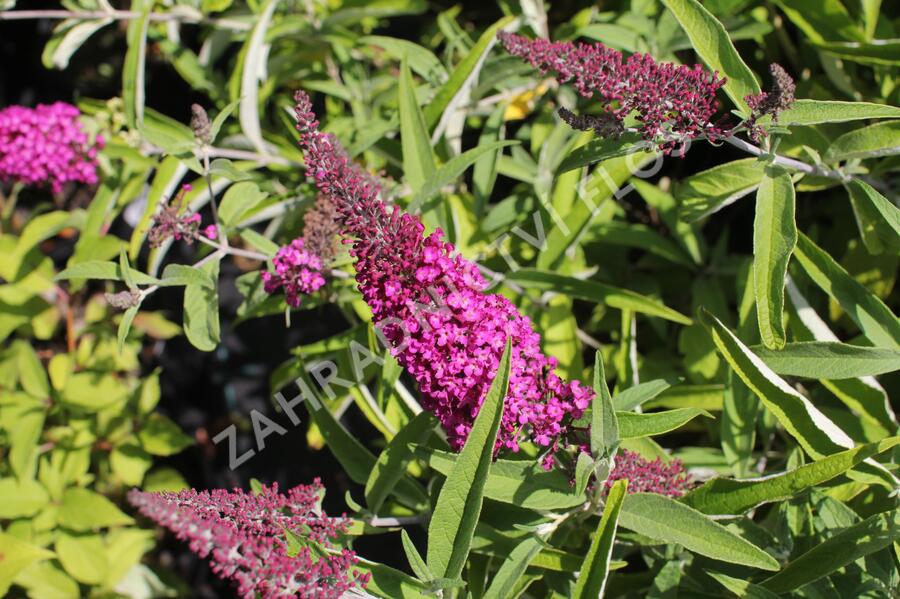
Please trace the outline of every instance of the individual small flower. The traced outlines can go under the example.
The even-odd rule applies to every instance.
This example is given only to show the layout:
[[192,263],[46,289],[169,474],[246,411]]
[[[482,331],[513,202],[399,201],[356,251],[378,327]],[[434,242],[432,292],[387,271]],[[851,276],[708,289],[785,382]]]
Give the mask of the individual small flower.
[[661,458],[651,461],[645,459],[637,453],[622,449],[615,458],[614,466],[605,484],[608,490],[616,480],[628,479],[627,493],[654,493],[677,498],[685,494],[693,484],[693,480],[680,460],[675,459],[665,464]]
[[295,308],[299,306],[304,295],[310,295],[326,284],[326,280],[323,274],[324,264],[321,257],[304,249],[304,242],[303,238],[296,238],[288,245],[280,248],[273,260],[274,272],[266,271],[261,274],[266,293],[272,294],[283,288],[287,304]]
[[214,224],[211,224],[201,230],[201,234],[208,239],[213,241],[217,240],[219,235],[219,231],[218,226]]
[[[247,493],[241,490],[186,491],[153,493],[131,490],[128,500],[145,516],[171,531],[201,557],[209,559],[213,572],[236,583],[238,594],[246,599],[292,597],[337,599],[350,590],[365,588],[369,576],[354,569],[359,560],[352,550],[333,547],[333,540],[347,531],[350,522],[344,518],[330,518],[322,512],[319,501],[324,490],[317,478],[312,485],[300,485],[283,494],[279,493],[277,485],[265,486],[257,493]],[[285,540],[286,530],[309,542],[303,544],[295,554],[289,549]]]
[[796,86],[794,81],[782,66],[773,62],[770,66],[770,71],[773,81],[771,91],[748,95],[744,98],[752,112],[746,123],[750,137],[757,142],[766,135],[766,131],[756,124],[763,115],[771,115],[773,123],[777,123],[779,114],[792,106],[795,100],[795,94]]
[[[714,138],[721,135],[721,129],[711,121],[718,109],[717,93],[726,81],[698,65],[692,67],[657,62],[649,55],[636,53],[626,58],[618,51],[598,43],[553,42],[543,39],[530,39],[503,31],[497,37],[508,52],[525,60],[543,73],[554,71],[560,84],[572,81],[580,96],[599,100],[610,121],[622,123],[627,116],[634,114],[640,124],[638,129],[644,139],[653,143],[661,150],[668,153],[687,140],[703,135]],[[576,120],[576,116],[567,111],[568,120]],[[587,126],[586,121],[574,121]]]
[[355,258],[359,291],[372,310],[374,323],[393,355],[417,382],[424,407],[437,416],[455,450],[463,446],[497,369],[507,338],[511,339],[512,351],[509,383],[496,449],[518,450],[520,441],[527,440],[555,452],[571,430],[571,420],[581,417],[595,393],[577,381],[565,382],[555,374],[556,360],[541,353],[540,340],[531,323],[505,296],[484,294],[487,284],[475,264],[461,257],[438,229],[426,237],[422,221],[394,206],[391,210],[379,197],[379,188],[361,168],[352,163],[334,136],[320,132],[307,94],[298,91],[295,97],[297,125],[308,171],[322,194],[329,196],[351,246],[350,255]]
[[21,106],[11,106],[0,110],[0,180],[19,182],[30,185],[49,185],[55,193],[59,193],[67,182],[94,184],[98,181],[96,155],[104,144],[103,137],[98,137],[92,142],[79,121],[80,111],[75,106],[62,102],[50,104],[39,104],[34,109]]
[[190,244],[198,237],[201,218],[199,214],[180,214],[185,194],[193,188],[188,184],[184,184],[174,200],[162,206],[160,212],[152,218],[154,223],[148,234],[148,239],[151,247],[158,247],[165,241],[170,238],[177,240],[183,239]]

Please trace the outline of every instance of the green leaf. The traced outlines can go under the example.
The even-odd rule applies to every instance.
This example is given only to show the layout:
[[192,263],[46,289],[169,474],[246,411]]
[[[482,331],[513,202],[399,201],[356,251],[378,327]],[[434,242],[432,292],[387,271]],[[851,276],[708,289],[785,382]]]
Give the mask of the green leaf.
[[403,548],[409,564],[414,574],[423,582],[427,582],[433,579],[434,577],[424,560],[419,553],[405,529],[401,529],[401,540]]
[[894,509],[887,512],[874,515],[857,524],[847,527],[792,561],[779,573],[762,582],[762,586],[774,592],[785,593],[820,579],[853,562],[860,558],[889,546],[900,538],[900,511]]
[[415,93],[415,86],[407,61],[404,57],[401,67],[401,71],[398,86],[398,96],[403,164],[404,173],[414,193],[418,193],[424,187],[425,183],[433,178],[436,170],[429,133]]
[[484,155],[502,148],[520,143],[516,141],[498,141],[484,145],[480,145],[467,151],[460,155],[453,158],[438,168],[427,179],[411,201],[408,210],[413,213],[423,206],[423,213],[435,208],[429,205],[429,201],[441,192],[442,188],[456,180],[472,165]]
[[247,214],[268,197],[266,193],[261,191],[256,183],[245,181],[232,185],[225,193],[218,208],[219,220],[224,227],[231,227],[239,224]]
[[611,396],[606,381],[602,354],[599,349],[595,354],[595,361],[592,386],[595,393],[592,403],[591,430],[590,436],[591,452],[595,460],[603,458],[612,458],[617,451],[620,439],[620,431]]
[[720,561],[773,571],[779,569],[779,563],[764,551],[701,513],[673,499],[659,495],[646,493],[628,494],[624,500],[619,517],[621,526],[661,542],[678,544],[695,553]]
[[711,418],[710,414],[704,410],[691,407],[651,413],[616,412],[621,439],[633,439],[663,434],[679,428],[699,415],[704,415]]
[[58,211],[43,213],[32,218],[22,231],[16,244],[12,256],[12,260],[18,263],[33,248],[43,241],[54,236],[67,227],[80,227],[84,222],[85,215],[83,211],[72,212]]
[[798,496],[804,491],[840,476],[864,461],[888,450],[900,444],[900,437],[891,437],[878,442],[866,444],[828,456],[822,459],[780,474],[770,475],[763,478],[738,480],[722,478],[714,478],[681,498],[682,503],[706,514],[742,514],[762,504],[779,501],[784,501]]
[[849,60],[868,65],[894,67],[900,60],[900,38],[873,40],[867,43],[859,42],[818,42],[814,45],[830,54]]
[[227,105],[216,115],[211,124],[210,137],[213,143],[217,138],[219,133],[226,120],[234,111],[238,106],[241,100],[234,100]]
[[847,122],[857,120],[880,118],[900,118],[900,107],[864,102],[830,101],[797,99],[791,107],[779,114],[778,121],[780,126],[807,125]]
[[219,306],[217,284],[219,272],[219,258],[215,258],[200,267],[210,280],[216,283],[212,288],[196,283],[188,284],[185,288],[183,305],[184,313],[183,325],[185,334],[193,346],[202,351],[213,351],[217,346],[220,340]]
[[848,12],[840,0],[775,0],[778,5],[795,25],[814,43],[829,40],[850,40],[863,41],[865,37],[862,31]]
[[624,156],[637,151],[646,150],[650,145],[645,142],[640,141],[640,135],[627,133],[618,139],[600,138],[594,139],[583,145],[574,148],[563,160],[558,167],[556,173],[557,175],[614,157]]
[[696,0],[664,0],[665,6],[671,11],[687,34],[696,52],[710,68],[718,72],[719,76],[728,78],[723,88],[742,113],[749,116],[750,110],[745,100],[746,96],[760,93],[760,87],[753,73],[742,60],[733,45],[723,25],[705,8]]
[[88,39],[105,26],[113,22],[113,19],[92,20],[66,19],[55,28],[52,37],[47,43],[42,54],[43,65],[48,69],[54,68],[62,70],[67,69],[71,57]]
[[102,495],[88,489],[74,487],[68,489],[64,492],[58,516],[60,525],[75,531],[87,531],[95,529],[120,525],[131,524],[135,522],[108,499]]
[[616,309],[632,311],[662,318],[682,324],[689,325],[693,322],[690,318],[670,308],[655,300],[629,290],[590,280],[580,279],[550,271],[528,268],[522,268],[509,273],[506,278],[524,287],[559,293],[575,298],[596,302],[603,302]]
[[60,561],[67,572],[78,581],[90,585],[101,584],[106,578],[109,566],[106,550],[101,535],[74,535],[61,532],[57,538],[55,548]]
[[263,10],[259,13],[252,31],[242,51],[244,57],[241,74],[240,85],[239,118],[242,130],[259,153],[266,153],[265,145],[260,128],[259,103],[259,83],[264,83],[268,72],[267,66],[269,51],[266,35],[279,0],[268,0]]
[[0,532],[0,556],[4,556],[0,561],[0,595],[6,596],[13,581],[19,573],[34,564],[55,557],[53,552],[28,543],[10,534]]
[[654,398],[671,387],[672,383],[664,379],[656,379],[633,386],[617,394],[613,399],[614,408],[619,411],[630,411],[648,401]]
[[712,214],[756,190],[763,179],[766,167],[755,158],[747,158],[719,165],[685,179],[675,188],[675,197],[679,204],[679,218],[689,222],[694,222]]
[[700,320],[709,329],[716,347],[747,386],[758,396],[786,430],[797,440],[807,453],[817,459],[854,446],[852,439],[808,400],[771,370],[764,362],[744,345],[714,316],[704,309],[700,310]]
[[797,229],[795,219],[795,195],[793,183],[789,174],[782,169],[768,169],[757,192],[753,244],[754,255],[753,268],[755,295],[760,335],[765,345],[772,349],[782,349],[786,342],[784,319],[784,294],[785,280],[789,260],[797,241]]
[[494,575],[490,585],[484,594],[482,599],[505,599],[517,596],[514,590],[518,582],[534,559],[542,549],[544,543],[539,537],[532,535],[527,537],[516,546],[506,557],[498,570]]
[[13,343],[16,351],[16,367],[18,371],[20,384],[26,393],[38,399],[45,399],[50,397],[50,382],[46,372],[36,352],[29,343],[21,340]]
[[[546,471],[538,464],[532,461],[497,459],[491,466],[484,488],[484,497],[492,500],[537,510],[555,510],[568,508],[583,504],[586,497],[572,488],[569,477],[559,470]],[[449,475],[458,459],[455,453],[416,447],[414,451],[417,457],[426,461],[427,465],[442,474]]]
[[166,154],[175,155],[184,153],[192,149],[195,143],[194,134],[190,128],[179,122],[150,108],[146,108],[143,121],[139,126],[139,131],[145,140],[162,149]]
[[859,327],[862,332],[874,345],[894,349],[900,349],[900,323],[888,307],[874,294],[854,279],[830,256],[800,231],[794,255],[803,269],[816,284],[839,303],[846,313]]
[[428,538],[427,563],[432,572],[438,577],[453,579],[459,578],[465,564],[482,507],[485,485],[491,466],[495,442],[503,410],[509,379],[511,346],[508,338],[506,346],[491,385],[483,401],[465,444],[446,480],[438,498],[429,527]]
[[790,343],[778,352],[761,347],[750,348],[777,374],[819,379],[845,379],[884,374],[900,369],[900,351],[894,349],[878,348],[833,342],[810,341]]
[[431,434],[437,424],[437,420],[431,413],[423,411],[417,415],[393,437],[388,445],[382,452],[373,466],[366,482],[365,492],[366,504],[373,513],[377,513],[384,501],[402,477],[412,456],[409,444],[423,444]]
[[173,263],[168,265],[164,268],[160,285],[163,286],[183,286],[194,285],[209,290],[215,289],[216,285],[216,281],[212,278],[207,270],[186,265]]
[[180,452],[194,443],[193,439],[183,433],[175,422],[158,413],[151,413],[137,434],[138,439],[143,449],[150,454],[160,456],[169,456]]
[[758,585],[742,579],[733,578],[722,573],[706,570],[706,573],[735,595],[744,599],[779,599],[780,596]]
[[[62,271],[55,276],[54,280],[81,279],[112,280],[120,281],[124,279],[120,265],[113,262],[92,260],[90,261],[82,262],[67,268]],[[139,285],[150,285],[159,284],[160,280],[135,270],[131,268],[130,272],[133,282]]]
[[424,119],[429,131],[436,125],[447,108],[464,87],[472,74],[479,66],[485,58],[488,51],[495,41],[497,33],[500,29],[514,20],[514,16],[507,16],[500,19],[483,33],[469,52],[460,62],[453,71],[448,79],[431,100],[424,111]]
[[117,350],[120,355],[123,353],[125,343],[135,317],[140,309],[140,305],[134,305],[125,310],[120,319],[117,329]]
[[67,380],[61,395],[61,399],[64,404],[91,412],[95,412],[125,400],[130,392],[129,388],[117,377],[113,373],[89,371],[83,371],[72,374]]
[[0,483],[0,518],[5,519],[26,518],[34,515],[46,506],[49,501],[49,495],[43,486],[36,481],[26,479],[19,481],[13,478],[1,478]]
[[619,515],[625,498],[627,487],[627,480],[618,480],[613,485],[608,494],[601,519],[595,532],[588,552],[580,569],[573,595],[573,599],[591,599],[604,596],[605,588],[610,567],[613,547],[617,530]]
[[851,159],[879,157],[900,154],[900,120],[879,123],[851,131],[840,136],[829,146],[823,157],[826,162],[837,162]]
[[355,565],[355,569],[365,573],[371,574],[371,578],[366,587],[366,592],[373,593],[377,596],[393,599],[427,599],[433,595],[428,594],[429,586],[402,572],[388,566],[360,558],[359,562]]
[[849,193],[851,202],[864,243],[871,254],[881,254],[886,248],[895,253],[900,249],[900,210],[890,201],[868,184],[858,179],[854,179],[845,184]]
[[145,99],[145,67],[147,43],[147,33],[149,22],[149,14],[152,3],[148,0],[136,0],[132,5],[132,9],[139,11],[140,16],[130,21],[128,25],[126,38],[127,48],[122,73],[122,95],[127,123],[130,128],[135,129],[139,128],[143,122]]
[[384,49],[389,56],[396,60],[408,59],[410,68],[420,76],[429,81],[439,81],[446,77],[446,70],[434,53],[421,45],[402,39],[377,35],[370,35],[358,37],[357,43],[361,46],[375,46]]

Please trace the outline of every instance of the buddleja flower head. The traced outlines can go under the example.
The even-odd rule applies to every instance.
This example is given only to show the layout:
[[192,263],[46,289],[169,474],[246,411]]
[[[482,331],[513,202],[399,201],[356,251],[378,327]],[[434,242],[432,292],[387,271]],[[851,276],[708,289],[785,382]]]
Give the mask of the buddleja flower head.
[[607,488],[611,488],[615,481],[624,479],[628,481],[627,493],[655,493],[672,497],[680,497],[691,488],[693,481],[690,475],[685,469],[681,461],[676,459],[664,464],[661,458],[650,461],[631,451],[623,450],[616,455],[614,466],[606,482]]
[[200,230],[201,216],[197,213],[182,213],[181,209],[184,201],[185,194],[193,189],[190,184],[185,184],[181,188],[175,198],[162,206],[158,214],[153,217],[153,225],[148,234],[148,239],[151,247],[160,247],[167,239],[184,240],[190,244],[197,238]]
[[568,432],[571,419],[581,417],[594,392],[577,382],[566,383],[553,372],[558,363],[541,352],[540,340],[531,323],[505,296],[484,294],[487,284],[476,266],[455,253],[454,246],[444,241],[439,229],[427,236],[419,218],[385,205],[373,180],[351,161],[333,136],[320,132],[307,94],[296,92],[296,115],[308,173],[313,177],[321,193],[329,197],[352,244],[350,254],[356,259],[357,283],[364,298],[372,310],[374,322],[396,359],[416,379],[425,407],[437,415],[454,449],[462,447],[494,376],[508,336],[512,343],[510,382],[496,447],[516,450],[524,438],[555,450]]
[[323,194],[318,197],[313,207],[304,214],[304,232],[302,237],[292,240],[288,245],[280,247],[273,261],[275,272],[262,272],[265,292],[272,294],[284,289],[287,304],[293,307],[299,307],[303,296],[312,294],[326,284],[325,268],[336,256],[336,241],[339,231],[338,216],[330,199]]
[[47,105],[39,104],[34,109],[21,106],[10,106],[0,111],[0,180],[20,182],[31,185],[49,185],[54,192],[60,192],[67,182],[93,184],[98,181],[96,154],[103,146],[103,140],[100,136],[92,143],[79,121],[80,111],[75,107],[62,101]]
[[[337,599],[349,590],[366,586],[368,576],[353,569],[359,558],[350,549],[334,549],[331,541],[346,531],[350,521],[343,518],[331,518],[323,514],[319,505],[323,489],[317,478],[312,485],[300,485],[280,495],[277,485],[265,486],[257,493],[221,490],[149,493],[132,490],[127,498],[145,516],[172,531],[181,540],[188,542],[192,551],[209,560],[215,574],[237,583],[238,594],[247,599],[292,597]],[[285,529],[309,541],[295,553],[289,550],[285,538]]]
[[757,121],[764,115],[771,115],[773,123],[777,123],[779,114],[792,106],[795,100],[795,94],[796,86],[793,80],[783,67],[776,63],[772,63],[769,68],[773,81],[771,91],[746,96],[745,99],[752,112],[746,124],[751,138],[755,141],[758,141],[767,134],[764,129],[757,125]]
[[717,92],[726,81],[698,65],[691,67],[657,62],[649,55],[637,53],[626,58],[618,51],[598,43],[553,42],[543,39],[530,39],[502,31],[498,36],[505,49],[513,55],[524,59],[543,73],[554,72],[560,84],[572,81],[580,96],[600,100],[604,116],[580,118],[567,111],[560,115],[578,129],[595,129],[601,134],[619,131],[625,118],[633,113],[640,123],[639,130],[643,138],[668,153],[687,140],[703,135],[716,138],[722,131],[711,121],[718,109]]

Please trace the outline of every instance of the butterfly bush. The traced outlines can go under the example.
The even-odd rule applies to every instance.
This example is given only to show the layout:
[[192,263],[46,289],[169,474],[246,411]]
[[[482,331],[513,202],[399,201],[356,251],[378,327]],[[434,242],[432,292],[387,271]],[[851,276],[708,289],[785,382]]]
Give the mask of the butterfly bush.
[[[163,205],[160,210],[153,218],[153,225],[148,233],[148,240],[152,248],[159,247],[168,239],[183,240],[190,244],[197,238],[200,233],[201,216],[197,213],[182,213],[182,207],[186,193],[192,190],[191,184],[184,184],[173,200]],[[204,234],[213,232],[208,227],[204,230]]]
[[577,381],[565,382],[553,372],[558,362],[540,351],[540,339],[528,317],[521,314],[510,300],[500,295],[483,293],[488,285],[475,264],[458,255],[439,229],[427,235],[421,220],[395,206],[390,208],[379,198],[379,188],[369,175],[351,161],[335,138],[320,131],[307,94],[298,91],[295,97],[297,126],[308,172],[321,192],[331,200],[356,262],[356,279],[361,294],[372,310],[374,323],[394,356],[417,382],[425,408],[437,415],[453,448],[462,448],[495,374],[508,337],[512,347],[510,379],[496,448],[517,451],[523,439],[551,449],[544,461],[549,468],[554,453],[566,439],[571,419],[581,417],[594,392]]
[[766,131],[756,123],[763,115],[771,115],[773,123],[777,124],[779,114],[792,106],[795,100],[795,94],[796,86],[794,81],[782,66],[773,62],[770,66],[770,73],[773,80],[771,91],[748,95],[744,98],[751,110],[751,115],[746,124],[749,135],[754,141],[759,141],[766,136]]
[[[145,516],[170,530],[181,540],[188,542],[191,550],[210,561],[213,571],[222,578],[232,580],[237,586],[238,594],[246,599],[292,597],[336,599],[352,589],[365,588],[369,576],[354,569],[359,560],[352,550],[334,548],[332,540],[348,531],[349,521],[345,518],[330,518],[322,512],[319,503],[324,489],[316,478],[313,484],[294,487],[285,494],[279,493],[277,484],[262,487],[259,492],[249,493],[239,490],[186,491],[153,493],[132,490],[127,498]],[[312,542],[301,547],[295,553],[289,550],[285,538],[285,529]]]
[[618,51],[599,43],[552,42],[545,39],[531,39],[503,31],[499,35],[500,42],[509,53],[525,60],[543,73],[554,72],[559,83],[571,82],[582,97],[599,99],[603,115],[578,117],[564,108],[560,115],[573,127],[586,130],[593,129],[600,135],[615,137],[624,130],[623,120],[633,113],[640,124],[638,130],[643,138],[657,146],[662,152],[669,153],[684,141],[702,136],[714,139],[723,133],[712,120],[719,107],[716,94],[726,80],[698,65],[692,67],[658,62],[646,54],[636,53],[626,58]]
[[690,475],[685,469],[682,462],[676,459],[665,464],[660,457],[650,462],[637,453],[626,450],[621,450],[616,457],[614,466],[605,484],[608,490],[618,480],[628,480],[627,493],[655,493],[672,497],[680,497],[692,487],[693,481]]
[[93,144],[79,122],[80,112],[75,106],[62,102],[51,104],[40,104],[33,108],[14,105],[0,110],[0,180],[18,182],[30,185],[49,185],[54,192],[59,193],[67,182],[94,184],[98,181],[96,155],[103,146],[103,137],[97,137]]

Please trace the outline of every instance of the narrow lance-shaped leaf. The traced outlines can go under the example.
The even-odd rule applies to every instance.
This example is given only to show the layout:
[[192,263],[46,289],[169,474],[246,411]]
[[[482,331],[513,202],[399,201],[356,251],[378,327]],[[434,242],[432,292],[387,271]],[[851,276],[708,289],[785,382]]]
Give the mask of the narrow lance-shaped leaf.
[[700,487],[681,498],[682,502],[706,514],[740,514],[765,503],[786,500],[797,496],[805,490],[828,481],[846,472],[867,459],[884,452],[900,444],[900,437],[892,437],[881,441],[859,446],[827,457],[786,472],[757,479],[747,479],[739,480],[720,478],[713,478]]
[[691,41],[693,47],[706,64],[728,80],[723,88],[735,104],[744,114],[749,114],[749,108],[745,100],[747,95],[760,93],[760,87],[754,75],[741,58],[734,47],[723,25],[705,8],[696,0],[663,0],[666,7],[674,14]]
[[784,287],[789,259],[797,241],[797,230],[795,220],[795,193],[790,175],[782,169],[768,168],[757,192],[753,242],[754,248],[753,271],[757,313],[761,337],[765,345],[772,349],[782,349],[786,342],[784,319]]
[[544,541],[537,536],[532,535],[519,543],[509,554],[503,562],[498,571],[494,575],[490,585],[483,596],[483,599],[509,599],[516,596],[514,591],[522,576],[543,547]]
[[432,579],[433,576],[424,560],[419,553],[405,529],[401,529],[401,542],[409,564],[413,572],[419,580],[426,582]]
[[774,351],[759,347],[750,348],[777,374],[819,379],[829,379],[836,380],[878,375],[888,373],[900,369],[900,350],[846,344],[838,342],[816,341],[788,343],[781,351]]
[[618,422],[619,433],[623,439],[632,439],[663,434],[679,428],[699,415],[704,415],[711,418],[709,413],[701,409],[689,407],[651,413],[641,414],[630,412],[620,412],[616,414]]
[[595,363],[593,375],[593,387],[595,395],[592,401],[591,435],[590,439],[591,445],[591,451],[595,459],[609,458],[615,455],[619,442],[619,429],[616,415],[605,377],[602,353],[598,350],[595,354]]
[[794,254],[799,264],[816,285],[837,301],[847,314],[859,327],[865,336],[877,346],[900,349],[900,322],[888,307],[876,296],[852,277],[829,255],[804,234],[800,232]]
[[405,57],[402,63],[398,86],[398,98],[404,173],[413,191],[417,193],[435,174],[435,166],[431,143],[426,126],[415,92],[415,86],[407,61]]
[[484,400],[464,446],[442,488],[429,526],[428,537],[427,564],[436,577],[455,579],[459,577],[465,564],[482,507],[485,482],[488,476],[507,391],[509,379],[511,345],[508,338],[506,347],[489,390]]
[[782,571],[761,583],[764,588],[780,593],[786,593],[822,578],[866,555],[879,551],[900,539],[900,511],[895,509],[884,513],[874,515],[859,523],[846,528],[789,563]]
[[900,250],[900,210],[891,202],[866,182],[854,179],[846,184],[854,211],[862,236],[863,241],[870,253],[877,254],[883,252],[886,248],[895,252]]
[[135,4],[140,13],[139,17],[129,22],[126,38],[128,47],[123,66],[122,94],[126,119],[128,126],[133,129],[139,127],[143,120],[143,116],[145,100],[145,68],[149,14],[152,2],[148,0],[138,0]]
[[437,421],[431,413],[422,411],[417,415],[393,437],[388,445],[377,459],[366,482],[365,492],[366,502],[371,511],[377,513],[384,501],[403,475],[412,455],[409,445],[423,443],[431,433]]
[[618,525],[619,515],[627,491],[627,480],[619,480],[614,483],[608,494],[600,522],[595,532],[588,552],[581,567],[573,595],[573,599],[592,599],[603,597],[608,576],[614,543]]
[[854,446],[852,439],[808,400],[777,375],[714,316],[704,309],[700,309],[700,321],[709,329],[716,347],[732,368],[744,382],[763,402],[785,428],[811,456],[817,459]]
[[780,569],[778,562],[764,551],[701,513],[671,498],[649,493],[637,493],[625,496],[619,519],[621,526],[650,538],[668,543],[676,543],[695,553],[718,560],[772,571]]
[[259,152],[265,153],[265,147],[260,127],[259,104],[259,82],[266,78],[269,47],[266,41],[266,33],[272,20],[278,0],[268,0],[267,4],[257,19],[251,34],[246,43],[246,48],[244,53],[243,68],[241,75],[239,119],[243,132]]

